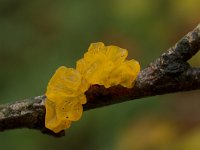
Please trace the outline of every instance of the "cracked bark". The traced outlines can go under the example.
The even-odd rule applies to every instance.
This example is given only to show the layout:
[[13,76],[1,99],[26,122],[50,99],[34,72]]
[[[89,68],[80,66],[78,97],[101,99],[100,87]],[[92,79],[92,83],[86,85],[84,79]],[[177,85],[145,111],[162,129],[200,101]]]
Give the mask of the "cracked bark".
[[[200,23],[194,30],[190,32],[186,35],[171,48],[169,49],[153,62],[149,64],[149,66],[141,71],[138,76],[134,87],[130,89],[119,86],[114,86],[107,89],[102,86],[96,85],[91,86],[87,92],[85,93],[88,101],[84,106],[84,111],[113,104],[141,98],[145,97],[165,94],[170,93],[200,89],[200,68],[194,68],[190,66],[187,62],[190,58],[198,52],[200,48]],[[45,95],[14,102],[10,104],[0,105],[0,132],[8,129],[23,128],[37,129],[44,133],[55,136],[55,137],[59,137],[64,135],[64,130],[56,134],[46,128],[44,123],[45,117],[45,106],[44,108]]]

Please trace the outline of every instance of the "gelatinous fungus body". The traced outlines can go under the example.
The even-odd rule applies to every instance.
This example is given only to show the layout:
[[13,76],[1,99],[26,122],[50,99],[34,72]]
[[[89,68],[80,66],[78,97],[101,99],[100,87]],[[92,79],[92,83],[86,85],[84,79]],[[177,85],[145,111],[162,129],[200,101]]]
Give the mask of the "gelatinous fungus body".
[[68,68],[63,66],[59,67],[49,82],[46,93],[47,98],[45,102],[46,112],[45,122],[45,126],[56,133],[62,130],[70,127],[72,121],[76,121],[80,119],[82,115],[83,109],[82,105],[86,103],[86,97],[84,93],[87,91],[90,86],[96,84],[103,85],[107,88],[116,85],[121,85],[125,87],[130,88],[134,86],[134,82],[140,70],[140,66],[138,62],[134,59],[130,60],[125,60],[128,55],[128,51],[119,47],[115,46],[106,46],[101,42],[97,43],[92,43],[82,59],[78,60],[76,66],[76,70],[72,68]]
[[82,78],[79,72],[74,69],[62,66],[57,69],[57,70],[49,82],[46,93],[47,98],[45,102],[46,109],[46,113],[45,122],[46,127],[50,129],[56,133],[60,131],[69,127],[70,127],[72,121],[76,121],[80,119],[82,114],[83,110],[82,104],[86,104],[86,98],[84,94],[87,88],[83,89],[82,82]]
[[107,88],[116,85],[120,84],[121,85],[128,88],[132,87],[137,76],[140,70],[140,66],[138,62],[134,59],[130,60],[125,60],[128,55],[128,51],[119,47],[115,46],[104,46],[103,42],[99,42],[97,43],[92,43],[89,48],[87,53],[85,53],[84,58],[80,59],[77,63],[76,68],[87,82],[91,85],[96,84],[103,85]]

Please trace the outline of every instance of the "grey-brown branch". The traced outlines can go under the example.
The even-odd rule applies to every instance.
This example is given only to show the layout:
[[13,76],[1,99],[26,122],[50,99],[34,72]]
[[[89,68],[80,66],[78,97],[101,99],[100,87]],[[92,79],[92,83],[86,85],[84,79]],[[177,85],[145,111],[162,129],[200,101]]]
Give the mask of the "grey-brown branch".
[[[136,80],[134,87],[130,89],[119,86],[114,86],[106,89],[104,86],[95,85],[91,86],[87,92],[85,93],[87,98],[87,102],[84,106],[84,110],[87,110],[113,104],[141,98],[145,97],[165,94],[170,93],[200,89],[200,68],[192,68],[187,62],[191,57],[197,53],[200,48],[200,23],[194,30],[190,32],[179,41],[171,48],[164,53],[157,59],[153,62],[146,68],[140,72]],[[44,123],[45,117],[45,105],[44,107],[45,96],[39,96],[27,99],[20,101],[15,102],[10,104],[0,105],[0,132],[8,129],[23,128],[37,129],[44,133],[55,136],[59,137],[64,135],[64,130],[56,134],[46,128]]]

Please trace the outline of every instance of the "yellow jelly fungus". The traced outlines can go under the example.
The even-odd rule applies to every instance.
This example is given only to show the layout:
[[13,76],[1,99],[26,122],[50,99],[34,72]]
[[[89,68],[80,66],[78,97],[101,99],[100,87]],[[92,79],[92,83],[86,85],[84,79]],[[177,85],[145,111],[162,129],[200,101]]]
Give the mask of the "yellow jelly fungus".
[[86,104],[86,97],[83,93],[87,90],[86,86],[82,86],[82,78],[79,72],[74,69],[62,66],[60,67],[59,67],[54,75],[49,82],[48,85],[46,93],[47,98],[45,102],[46,109],[46,113],[45,122],[46,127],[50,129],[56,133],[60,131],[69,127],[70,127],[71,121],[76,121],[80,119],[82,114],[83,110],[82,104]]
[[87,53],[85,53],[84,58],[80,59],[77,63],[76,68],[87,82],[91,85],[96,84],[103,85],[107,88],[119,84],[125,87],[131,88],[133,86],[134,82],[133,82],[136,78],[140,70],[140,66],[138,62],[134,59],[130,60],[125,60],[128,55],[128,51],[119,47],[115,46],[104,46],[103,42],[99,42],[97,43],[92,43],[89,48]]
[[72,121],[76,121],[80,119],[82,115],[83,109],[82,105],[86,103],[86,97],[84,93],[87,91],[90,86],[96,84],[103,85],[107,88],[116,85],[121,85],[125,87],[130,88],[134,86],[134,82],[140,70],[140,66],[138,62],[134,59],[130,60],[125,60],[128,55],[128,51],[119,47],[115,46],[106,46],[101,42],[96,43],[92,43],[82,59],[78,60],[76,66],[76,70],[72,68],[68,68],[64,66],[59,67],[49,82],[46,93],[46,99],[45,103],[46,111],[45,122],[45,126],[56,133],[60,132],[62,130],[70,127]]

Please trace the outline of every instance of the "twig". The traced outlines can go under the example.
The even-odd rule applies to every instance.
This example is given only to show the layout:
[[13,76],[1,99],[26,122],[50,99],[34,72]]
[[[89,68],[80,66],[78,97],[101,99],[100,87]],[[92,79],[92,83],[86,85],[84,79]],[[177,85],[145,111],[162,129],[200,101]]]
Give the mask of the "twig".
[[[133,88],[129,89],[121,86],[114,86],[107,89],[102,86],[96,85],[91,86],[87,92],[85,93],[87,97],[87,102],[84,106],[84,110],[87,110],[113,104],[141,98],[145,97],[165,94],[170,93],[200,89],[200,68],[192,68],[187,62],[191,57],[197,53],[200,48],[200,24],[196,28],[185,36],[173,47],[168,50],[146,68],[140,72]],[[45,128],[44,122],[45,116],[45,108],[44,106],[45,96],[38,96],[33,98],[15,102],[11,104],[1,105],[0,108],[0,132],[9,129],[22,128],[26,128],[37,129],[44,133],[55,136],[64,136],[64,130],[56,134],[49,130]]]

